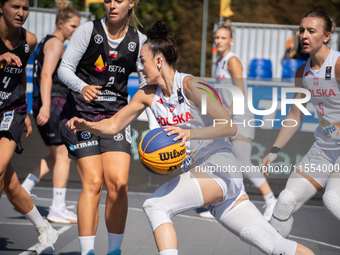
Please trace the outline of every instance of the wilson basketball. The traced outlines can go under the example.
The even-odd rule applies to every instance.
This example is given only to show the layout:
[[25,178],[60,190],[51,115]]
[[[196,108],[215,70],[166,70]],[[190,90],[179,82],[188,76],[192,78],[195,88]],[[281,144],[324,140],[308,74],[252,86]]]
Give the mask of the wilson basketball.
[[139,157],[141,162],[146,169],[151,172],[157,174],[164,175],[169,174],[178,170],[182,164],[185,159],[186,155],[186,146],[180,146],[181,140],[174,142],[173,139],[178,135],[176,134],[169,136],[166,134],[170,132],[165,132],[163,128],[157,128],[148,132],[142,139],[139,144]]

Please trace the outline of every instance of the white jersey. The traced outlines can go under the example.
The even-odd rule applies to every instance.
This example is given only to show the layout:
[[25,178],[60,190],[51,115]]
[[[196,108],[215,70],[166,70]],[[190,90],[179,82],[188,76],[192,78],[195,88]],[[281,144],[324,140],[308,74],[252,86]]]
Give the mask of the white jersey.
[[340,149],[340,87],[335,78],[335,65],[337,60],[340,56],[340,52],[331,49],[325,61],[319,70],[311,70],[310,65],[311,58],[309,58],[306,63],[303,74],[303,86],[311,92],[311,102],[315,108],[318,115],[319,125],[315,131],[314,135],[317,143],[320,148],[329,150]]
[[[255,133],[255,128],[248,125],[248,121],[254,118],[254,114],[250,111],[246,102],[248,102],[247,97],[248,93],[247,92],[248,89],[245,71],[243,69],[242,73],[244,88],[244,99],[245,97],[244,115],[232,115],[233,123],[237,124],[238,130],[238,134],[240,134],[244,137],[254,139]],[[234,85],[234,83],[230,73],[227,69],[228,62],[231,57],[235,57],[239,59],[233,52],[229,52],[228,54],[221,59],[218,59],[217,67],[215,71],[216,84],[226,84],[230,85],[230,84]],[[230,90],[225,88],[218,88],[217,91],[223,103],[227,110],[231,106],[233,101],[232,94]]]
[[[201,115],[201,111],[200,107],[191,105],[184,92],[183,85],[183,79],[187,76],[192,76],[188,74],[180,73],[176,71],[174,79],[173,92],[169,98],[165,98],[160,87],[157,88],[151,107],[151,109],[156,118],[159,125],[161,126],[176,125],[184,129],[196,129],[211,126],[213,123],[211,118],[206,115]],[[209,140],[193,140],[186,142],[187,153],[196,152],[195,161],[202,156],[207,154],[213,150],[217,150],[226,147],[231,149],[231,144],[223,138],[219,139]]]
[[[227,69],[228,62],[231,57],[235,57],[239,59],[241,61],[233,52],[229,52],[228,54],[221,59],[218,59],[217,67],[216,68],[215,72],[216,84],[234,84],[230,73]],[[232,93],[227,89],[220,89],[220,87],[217,91],[220,96],[223,103],[227,109],[231,106],[233,99],[232,97]],[[244,119],[244,117],[253,118],[254,118],[254,116],[250,111],[247,105],[245,103],[245,110],[244,114],[245,116],[238,115],[232,116],[234,120],[236,118],[239,119]],[[245,72],[243,69],[242,73],[244,88],[244,98],[245,98],[244,102],[247,102],[247,89],[248,91],[246,76]]]

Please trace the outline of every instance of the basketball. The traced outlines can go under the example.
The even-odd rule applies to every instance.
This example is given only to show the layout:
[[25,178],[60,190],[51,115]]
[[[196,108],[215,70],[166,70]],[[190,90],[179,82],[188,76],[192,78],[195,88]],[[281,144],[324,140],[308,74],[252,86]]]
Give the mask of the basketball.
[[180,147],[181,139],[175,142],[173,140],[178,134],[174,134],[170,136],[167,135],[168,132],[164,131],[164,128],[157,128],[148,132],[141,140],[138,147],[139,155],[140,160],[143,166],[149,171],[156,174],[163,175],[169,174],[174,172],[178,170],[182,164],[185,159],[186,155],[186,145]]

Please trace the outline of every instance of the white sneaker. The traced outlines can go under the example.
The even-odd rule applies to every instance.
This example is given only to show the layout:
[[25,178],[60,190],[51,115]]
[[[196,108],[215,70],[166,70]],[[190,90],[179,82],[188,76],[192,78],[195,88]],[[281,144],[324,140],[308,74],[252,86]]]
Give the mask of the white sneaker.
[[265,219],[269,222],[272,216],[274,208],[276,204],[277,199],[276,198],[275,202],[269,203],[267,203],[262,207],[266,208],[263,215]]
[[77,224],[77,215],[73,212],[69,210],[68,209],[65,205],[64,207],[63,207],[59,209],[55,209],[52,207],[50,207],[49,213],[47,217],[47,218],[50,222],[59,223],[71,224],[72,223]]
[[200,217],[210,219],[214,219],[214,216],[209,212],[211,211],[203,211],[205,212],[201,212],[199,215]]
[[39,242],[36,246],[36,254],[52,254],[54,253],[54,249],[53,245],[56,241],[58,238],[58,232],[54,229],[53,229],[51,225],[46,221],[46,224],[49,226],[44,225],[36,226],[36,228],[39,234],[40,234],[38,238]]

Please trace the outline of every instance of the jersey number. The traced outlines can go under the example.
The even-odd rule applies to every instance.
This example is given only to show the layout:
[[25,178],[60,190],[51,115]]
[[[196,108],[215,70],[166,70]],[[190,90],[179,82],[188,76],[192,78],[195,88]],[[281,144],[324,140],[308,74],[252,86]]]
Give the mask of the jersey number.
[[5,76],[2,82],[4,85],[5,90],[8,86],[11,79],[11,77],[9,77]]
[[106,85],[105,87],[110,87],[114,84],[115,78],[116,77],[111,77],[110,76],[109,81]]
[[320,105],[324,103],[320,102],[319,105],[320,112],[321,116],[324,116],[324,108]]

